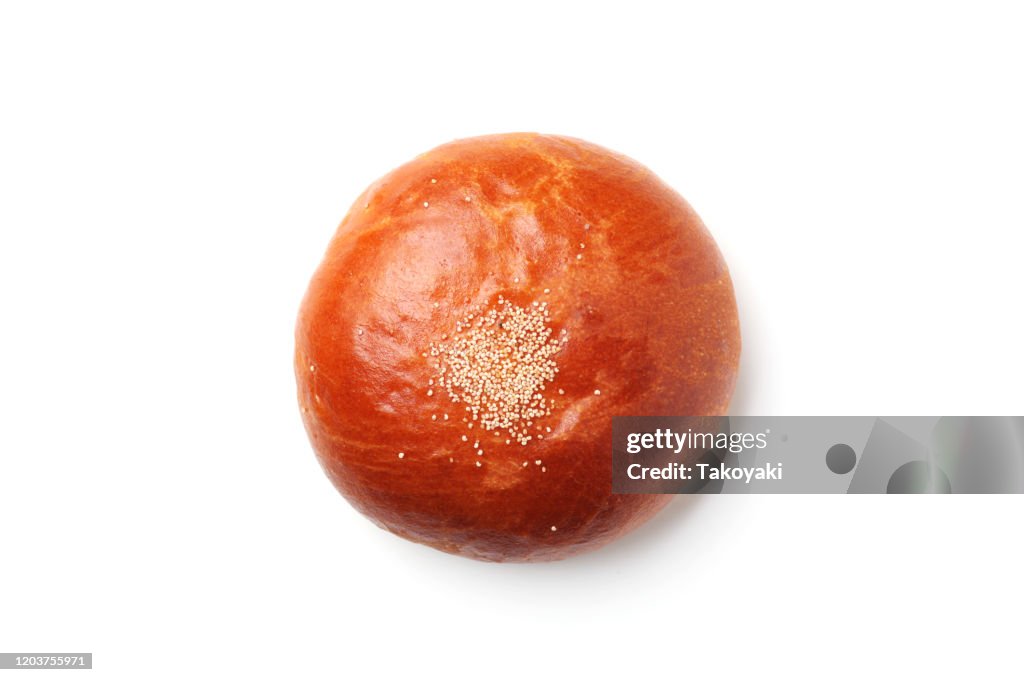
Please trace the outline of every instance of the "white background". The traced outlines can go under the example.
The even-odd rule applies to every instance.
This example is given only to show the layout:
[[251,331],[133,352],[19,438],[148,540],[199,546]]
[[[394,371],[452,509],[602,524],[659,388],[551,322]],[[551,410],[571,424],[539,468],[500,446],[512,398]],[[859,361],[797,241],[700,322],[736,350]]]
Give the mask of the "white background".
[[711,679],[1019,678],[1023,600],[1020,498],[767,497],[679,500],[647,527],[604,551],[553,565],[485,565],[393,539],[356,514],[321,475],[299,422],[291,370],[292,330],[299,300],[336,224],[365,185],[414,155],[453,138],[523,129],[575,135],[626,153],[646,164],[687,197],[713,231],[735,275],[745,343],[734,414],[1022,414],[1024,111],[1022,24],[1013,3],[852,3],[840,10],[823,3],[713,3],[670,9],[674,3],[279,4],[5,2],[0,20],[0,651],[93,651],[96,669],[89,673],[6,673],[114,680],[163,679]]

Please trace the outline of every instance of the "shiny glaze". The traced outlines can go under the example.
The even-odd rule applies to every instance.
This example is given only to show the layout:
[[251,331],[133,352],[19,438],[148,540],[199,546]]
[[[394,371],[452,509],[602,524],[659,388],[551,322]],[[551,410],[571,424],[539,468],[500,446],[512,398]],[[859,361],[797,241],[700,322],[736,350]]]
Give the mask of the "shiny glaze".
[[[611,416],[724,414],[733,390],[740,349],[736,306],[727,269],[710,235],[688,203],[645,168],[630,159],[573,138],[512,133],[457,141],[428,152],[377,181],[360,196],[338,229],[302,303],[296,334],[295,366],[303,418],[316,454],[333,484],[363,514],[400,536],[468,557],[496,561],[552,560],[602,545],[646,520],[670,501],[668,496],[611,494]],[[492,303],[499,293],[521,305],[548,300],[555,334],[565,329],[570,340],[558,355],[559,375],[545,393],[558,404],[544,423],[552,431],[525,446],[466,427],[464,409],[438,390],[428,397],[428,381],[436,372],[422,354],[475,305]],[[480,440],[487,454],[479,459],[460,438],[465,432]]]

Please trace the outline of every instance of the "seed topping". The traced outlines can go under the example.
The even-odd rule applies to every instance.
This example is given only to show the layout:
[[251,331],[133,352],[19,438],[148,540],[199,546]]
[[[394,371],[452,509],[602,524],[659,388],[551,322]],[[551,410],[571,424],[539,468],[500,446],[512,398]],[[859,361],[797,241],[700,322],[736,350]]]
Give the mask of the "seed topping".
[[[449,338],[429,344],[429,356],[439,358],[437,374],[430,385],[445,393],[451,401],[464,404],[470,429],[477,423],[487,432],[504,432],[513,440],[525,445],[535,437],[528,432],[534,420],[549,416],[552,406],[545,396],[545,388],[556,379],[558,368],[555,356],[568,340],[555,338],[550,325],[550,313],[547,304],[534,302],[527,306],[519,306],[500,296],[489,308],[480,305],[456,323],[456,333]],[[473,448],[481,448],[477,440]]]

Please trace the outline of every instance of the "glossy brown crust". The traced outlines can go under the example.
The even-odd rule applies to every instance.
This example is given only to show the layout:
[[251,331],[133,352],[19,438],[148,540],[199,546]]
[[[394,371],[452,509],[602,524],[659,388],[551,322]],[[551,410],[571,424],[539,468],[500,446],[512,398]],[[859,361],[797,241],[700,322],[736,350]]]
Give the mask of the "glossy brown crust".
[[[740,349],[736,304],[726,266],[709,233],[689,205],[641,164],[602,148],[573,138],[528,134],[507,134],[460,140],[432,150],[377,181],[359,198],[338,229],[302,303],[296,334],[295,367],[304,422],[317,456],[334,485],[363,514],[397,535],[449,552],[487,561],[550,561],[603,545],[649,519],[669,501],[669,496],[611,494],[611,417],[618,415],[724,415],[733,391]],[[491,305],[500,293],[519,305],[548,300],[554,331],[566,330],[569,340],[556,357],[560,371],[546,395],[557,399],[544,441],[506,445],[503,436],[468,431],[457,406],[441,390],[428,397],[428,382],[437,372],[421,354],[476,305]],[[487,454],[479,459],[460,438],[465,432],[480,440]]]

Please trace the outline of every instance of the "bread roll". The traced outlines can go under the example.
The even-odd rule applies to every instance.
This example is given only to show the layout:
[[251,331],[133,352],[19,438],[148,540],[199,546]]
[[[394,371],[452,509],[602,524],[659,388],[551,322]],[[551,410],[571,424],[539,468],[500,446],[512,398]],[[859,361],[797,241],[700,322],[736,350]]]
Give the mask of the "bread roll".
[[577,139],[539,134],[504,134],[454,141],[422,155],[374,183],[358,199],[337,230],[302,302],[296,333],[295,367],[302,418],[317,456],[329,479],[354,507],[382,527],[402,537],[454,554],[486,561],[539,561],[559,559],[606,544],[644,522],[665,506],[671,496],[611,493],[611,427],[615,415],[712,415],[726,412],[735,382],[740,346],[736,304],[727,268],[710,234],[684,199],[636,161]]

